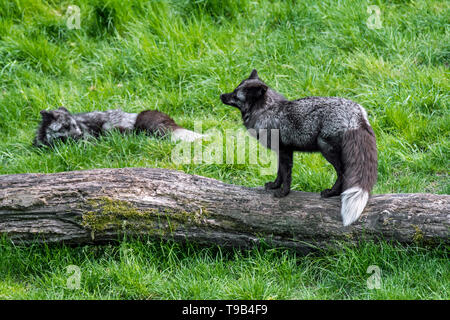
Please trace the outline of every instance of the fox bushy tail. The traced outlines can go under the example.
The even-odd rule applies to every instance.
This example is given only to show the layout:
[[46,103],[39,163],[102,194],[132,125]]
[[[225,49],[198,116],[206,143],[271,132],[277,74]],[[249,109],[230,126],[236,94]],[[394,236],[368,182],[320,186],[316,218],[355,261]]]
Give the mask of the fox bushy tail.
[[371,191],[377,179],[377,152],[375,136],[373,130],[368,123],[364,122],[360,128],[348,131],[344,133],[343,137],[342,158],[344,166],[344,174],[343,191],[341,195],[341,214],[344,226],[350,225],[359,218],[366,205]]
[[192,142],[196,140],[207,136],[187,129],[182,128],[178,128],[180,129],[175,129],[172,133],[172,141],[176,141],[180,140],[183,141]]

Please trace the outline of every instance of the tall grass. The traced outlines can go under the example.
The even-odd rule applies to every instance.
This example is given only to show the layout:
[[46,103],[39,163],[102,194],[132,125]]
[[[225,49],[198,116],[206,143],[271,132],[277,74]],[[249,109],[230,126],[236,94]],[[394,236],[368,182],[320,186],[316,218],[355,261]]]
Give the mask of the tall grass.
[[[62,105],[75,112],[121,108],[127,112],[155,109],[168,113],[181,125],[192,129],[195,121],[202,120],[203,129],[237,129],[242,127],[239,112],[220,103],[219,94],[230,90],[255,68],[267,83],[291,99],[310,95],[341,96],[355,100],[367,109],[376,134],[379,153],[379,177],[374,193],[415,192],[450,193],[449,169],[450,165],[449,66],[450,59],[449,26],[450,7],[447,1],[257,1],[237,0],[160,1],[84,0],[77,1],[12,0],[0,2],[0,174],[35,172],[45,173],[104,167],[158,167],[175,169],[248,186],[259,186],[275,176],[261,176],[259,165],[193,164],[176,165],[170,159],[174,143],[137,134],[123,136],[114,132],[99,139],[58,145],[54,150],[36,150],[31,144],[42,109],[52,109]],[[123,246],[130,246],[140,252],[134,261],[129,263],[118,257],[121,248],[14,247],[4,242],[0,250],[0,293],[3,297],[40,298],[76,297],[133,298],[448,298],[448,262],[443,256],[445,248],[430,251],[414,248],[401,250],[386,244],[367,245],[321,256],[301,258],[279,251],[252,251],[245,256],[221,255],[212,249],[185,249],[124,242]],[[319,154],[297,154],[294,159],[292,189],[317,192],[330,187],[336,178],[333,168]],[[59,290],[65,276],[62,268],[72,260],[86,267],[86,287],[80,291]],[[382,264],[389,277],[389,289],[369,292],[363,283],[366,264]],[[382,29],[370,29],[366,26],[368,5],[378,5],[381,11]],[[66,26],[68,5],[80,6],[81,28],[71,30]],[[175,260],[170,266],[162,250],[170,249]]]

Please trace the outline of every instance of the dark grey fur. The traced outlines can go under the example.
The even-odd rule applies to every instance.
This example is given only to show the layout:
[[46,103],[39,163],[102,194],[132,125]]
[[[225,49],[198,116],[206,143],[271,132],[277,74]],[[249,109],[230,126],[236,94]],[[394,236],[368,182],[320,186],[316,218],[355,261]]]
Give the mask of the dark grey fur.
[[359,104],[343,98],[333,97],[308,97],[291,101],[267,86],[258,76],[257,71],[253,70],[249,78],[242,81],[234,91],[220,96],[222,103],[236,107],[240,110],[244,124],[247,129],[278,129],[280,138],[278,155],[279,161],[277,177],[275,181],[266,183],[266,189],[275,189],[274,196],[279,197],[284,197],[290,192],[291,178],[294,151],[319,152],[332,164],[337,173],[337,179],[332,188],[322,191],[321,196],[326,197],[337,196],[349,188],[357,187],[370,192],[376,180],[377,174],[377,153],[374,133],[367,119],[367,113]]
[[122,132],[130,131],[135,129],[162,136],[180,127],[167,115],[161,112],[153,110],[147,110],[138,114],[134,113],[127,113],[119,109],[113,110],[71,114],[66,108],[62,107],[58,109],[49,111],[45,110],[41,110],[42,119],[33,143],[36,146],[49,146],[53,145],[55,141],[60,140],[64,141],[69,138],[78,139],[90,136],[97,136],[109,130],[116,129]]

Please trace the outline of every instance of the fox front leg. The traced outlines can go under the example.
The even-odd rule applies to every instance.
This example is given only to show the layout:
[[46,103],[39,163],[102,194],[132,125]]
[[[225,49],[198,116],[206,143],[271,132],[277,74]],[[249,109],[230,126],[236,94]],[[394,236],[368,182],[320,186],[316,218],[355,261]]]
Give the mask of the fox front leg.
[[284,197],[288,195],[290,191],[291,182],[293,161],[293,151],[289,149],[280,149],[278,157],[278,168],[277,177],[274,182],[269,182],[265,184],[265,189],[267,190],[271,189],[275,189],[274,196],[279,198]]
[[277,176],[275,180],[276,181],[265,183],[265,190],[271,190],[280,188],[282,184],[282,179],[281,168],[279,158],[278,161],[278,165]]
[[282,183],[281,180],[281,176],[282,175],[278,174],[276,180],[272,182],[267,182],[265,185],[265,190],[271,190],[280,188]]

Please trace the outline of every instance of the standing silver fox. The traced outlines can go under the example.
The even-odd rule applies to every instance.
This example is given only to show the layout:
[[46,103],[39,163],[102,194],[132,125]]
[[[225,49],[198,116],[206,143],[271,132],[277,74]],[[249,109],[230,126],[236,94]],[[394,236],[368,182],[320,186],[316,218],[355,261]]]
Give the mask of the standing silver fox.
[[[269,132],[274,129],[279,131],[278,170],[276,181],[265,183],[266,190],[275,189],[274,197],[284,197],[290,192],[291,178],[294,151],[314,152],[319,151],[333,166],[337,173],[337,180],[331,189],[327,189],[321,192],[321,197],[328,197],[341,195],[341,213],[344,226],[349,225],[358,219],[367,204],[368,198],[377,178],[377,152],[375,135],[368,121],[367,114],[363,107],[352,101],[343,98],[333,97],[308,97],[296,100],[290,101],[270,88],[258,78],[257,70],[253,70],[249,78],[242,81],[234,91],[220,96],[223,103],[238,108],[241,112],[243,122],[247,129],[261,130],[265,129]],[[269,142],[267,147],[271,147]]]

